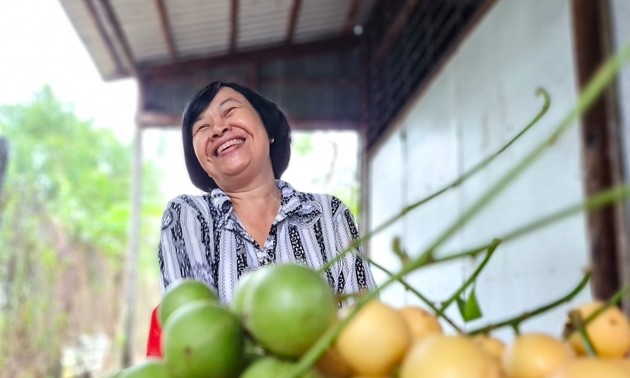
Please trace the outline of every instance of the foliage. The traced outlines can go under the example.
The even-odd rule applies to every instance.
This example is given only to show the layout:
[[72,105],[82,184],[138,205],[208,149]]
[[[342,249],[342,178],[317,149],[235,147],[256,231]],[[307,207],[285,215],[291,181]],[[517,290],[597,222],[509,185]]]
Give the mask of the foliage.
[[[62,346],[74,343],[82,334],[104,332],[114,339],[117,329],[123,292],[123,258],[126,253],[131,212],[132,147],[117,140],[111,130],[95,128],[90,122],[78,119],[71,109],[57,98],[48,86],[35,95],[32,103],[0,107],[0,134],[9,141],[9,157],[8,168],[0,199],[0,338],[12,341],[0,343],[0,371],[15,376],[57,376]],[[157,169],[145,161],[143,165],[143,186],[142,233],[153,237],[142,237],[141,254],[154,256],[161,206],[157,182]]]

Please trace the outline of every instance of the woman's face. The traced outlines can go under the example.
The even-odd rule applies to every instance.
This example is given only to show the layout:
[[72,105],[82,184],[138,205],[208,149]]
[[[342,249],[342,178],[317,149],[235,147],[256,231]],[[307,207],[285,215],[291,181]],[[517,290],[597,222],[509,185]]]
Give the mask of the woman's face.
[[261,119],[258,113],[242,94],[229,87],[221,87],[209,105],[192,125],[192,140],[195,154],[202,167],[223,191],[234,191],[245,190],[260,180],[273,179],[273,171],[269,154],[269,138]]

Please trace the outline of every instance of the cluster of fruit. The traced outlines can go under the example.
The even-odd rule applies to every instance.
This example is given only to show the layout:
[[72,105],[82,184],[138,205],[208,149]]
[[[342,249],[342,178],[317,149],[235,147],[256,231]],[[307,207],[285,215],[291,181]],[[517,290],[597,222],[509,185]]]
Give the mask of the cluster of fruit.
[[[304,377],[309,378],[383,378],[388,377],[411,378],[500,378],[531,378],[630,377],[630,360],[625,359],[630,351],[630,324],[624,314],[615,307],[608,307],[582,329],[570,330],[566,341],[544,334],[521,334],[508,344],[488,335],[449,335],[444,333],[437,317],[418,306],[393,307],[377,299],[356,302],[339,310],[338,301],[318,272],[297,264],[279,264],[265,267],[244,275],[235,291],[233,302],[228,306],[219,303],[213,291],[199,281],[183,280],[171,285],[163,297],[159,309],[159,319],[162,325],[162,339],[163,359],[150,359],[117,373],[114,377],[125,378],[233,377],[256,378]],[[301,358],[319,348],[315,361],[295,376]],[[580,319],[586,319],[603,304],[596,302],[579,307]],[[340,325],[332,343],[316,344],[321,336]],[[595,349],[597,356],[587,355]]]
[[[333,377],[412,378],[611,378],[630,377],[630,323],[626,316],[616,307],[606,307],[600,302],[587,303],[574,310],[587,320],[596,310],[600,313],[581,330],[568,329],[568,336],[566,340],[543,333],[522,333],[508,343],[486,334],[471,335],[459,334],[445,334],[435,316],[420,307],[410,306],[395,308],[375,300],[366,304],[350,321],[340,334],[332,348],[325,354],[326,369]],[[597,355],[589,355],[589,348],[595,350]]]

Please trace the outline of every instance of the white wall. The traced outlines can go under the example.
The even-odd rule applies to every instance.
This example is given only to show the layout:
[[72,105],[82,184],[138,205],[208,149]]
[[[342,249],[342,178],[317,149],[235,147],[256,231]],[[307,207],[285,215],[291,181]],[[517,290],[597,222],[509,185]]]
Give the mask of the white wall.
[[[449,183],[476,163],[503,146],[539,111],[543,101],[534,94],[538,87],[543,86],[552,96],[551,108],[541,122],[487,168],[460,187],[421,207],[369,242],[370,256],[394,271],[401,266],[391,251],[391,242],[394,236],[401,237],[408,252],[416,256],[428,246],[510,168],[546,137],[577,101],[569,0],[499,0],[465,40],[430,85],[395,123],[387,137],[370,153],[368,165],[369,185],[369,229],[373,229],[398,212],[404,205],[413,203]],[[575,216],[536,232],[502,244],[475,285],[485,318],[463,326],[468,330],[530,310],[564,295],[578,283],[587,265],[585,223],[584,217]],[[583,199],[578,128],[574,126],[544,155],[466,226],[438,249],[438,257],[485,243],[535,219]],[[435,301],[445,300],[470,273],[474,265],[469,260],[421,269],[407,278],[414,287]],[[567,310],[565,306],[523,324],[522,331],[542,331],[560,335]],[[405,292],[398,283],[381,293],[382,299],[395,305],[420,302],[413,294]],[[581,293],[574,303],[590,300],[589,289]],[[507,329],[496,333],[500,338],[510,339],[513,333]],[[453,304],[448,315],[463,325]],[[374,269],[378,282],[387,277]]]

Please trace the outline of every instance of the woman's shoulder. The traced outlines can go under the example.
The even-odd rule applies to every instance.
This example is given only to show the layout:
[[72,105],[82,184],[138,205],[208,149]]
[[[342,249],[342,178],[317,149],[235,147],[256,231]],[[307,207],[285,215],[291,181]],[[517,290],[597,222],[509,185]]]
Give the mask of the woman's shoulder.
[[346,207],[345,204],[336,196],[328,193],[314,192],[303,192],[293,188],[290,184],[283,182],[285,188],[289,188],[293,195],[300,199],[300,202],[304,203],[312,201],[317,203],[324,209],[328,212],[333,214],[337,213],[340,209],[345,211]]
[[200,194],[196,195],[190,194],[180,194],[170,199],[167,203],[167,208],[173,208],[177,207],[183,210],[200,210],[204,208],[207,208],[209,200],[209,194]]

